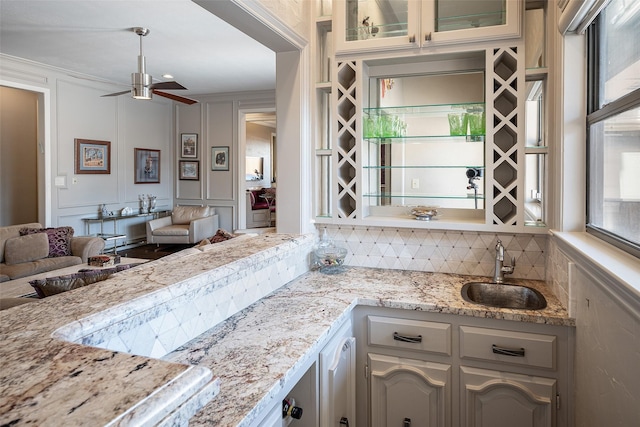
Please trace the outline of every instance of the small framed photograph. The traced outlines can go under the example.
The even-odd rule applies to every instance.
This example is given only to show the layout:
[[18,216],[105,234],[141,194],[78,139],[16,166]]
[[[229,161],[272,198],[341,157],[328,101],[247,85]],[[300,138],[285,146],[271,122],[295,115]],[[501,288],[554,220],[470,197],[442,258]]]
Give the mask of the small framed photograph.
[[105,141],[89,140],[75,138],[75,174],[110,174],[111,158],[110,141]]
[[185,133],[181,135],[181,158],[197,158],[198,155],[197,150],[197,143],[198,135],[191,133]]
[[191,161],[179,160],[179,180],[199,180],[199,161]]
[[221,147],[212,147],[212,152],[211,171],[229,171],[229,146],[224,147],[220,146]]
[[160,150],[139,148],[134,148],[134,169],[135,184],[148,183],[160,183]]

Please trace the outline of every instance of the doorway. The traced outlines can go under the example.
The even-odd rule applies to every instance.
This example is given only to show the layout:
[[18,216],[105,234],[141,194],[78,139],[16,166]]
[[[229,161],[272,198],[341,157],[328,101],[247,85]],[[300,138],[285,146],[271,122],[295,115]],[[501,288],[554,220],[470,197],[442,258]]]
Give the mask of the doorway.
[[43,195],[44,179],[44,147],[40,137],[42,127],[40,123],[41,117],[40,111],[42,94],[35,92],[7,86],[0,86],[0,192],[2,196],[2,202],[0,206],[0,226],[34,222],[44,223],[44,199]]
[[[277,177],[276,126],[276,114],[274,109],[257,111],[241,111],[239,123],[240,128],[239,149],[239,195],[238,224],[240,229],[248,229],[265,228],[275,226],[275,196]],[[267,207],[263,206],[268,199]],[[265,190],[268,194],[264,195]]]

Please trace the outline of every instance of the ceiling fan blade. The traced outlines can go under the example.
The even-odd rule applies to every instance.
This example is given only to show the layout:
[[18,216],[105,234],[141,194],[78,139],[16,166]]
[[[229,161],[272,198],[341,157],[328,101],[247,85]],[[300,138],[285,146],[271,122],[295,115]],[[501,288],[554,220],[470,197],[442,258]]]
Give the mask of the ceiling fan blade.
[[123,91],[115,93],[113,93],[100,96],[102,97],[118,96],[124,94],[131,93],[131,90],[125,90],[127,91]]
[[149,87],[152,89],[175,90],[184,90],[188,89],[186,88],[180,84],[174,81],[169,81],[171,82],[162,82],[154,83]]
[[190,105],[197,103],[198,103],[198,101],[188,98],[160,91],[154,89],[153,92],[156,95],[164,97],[172,100]]

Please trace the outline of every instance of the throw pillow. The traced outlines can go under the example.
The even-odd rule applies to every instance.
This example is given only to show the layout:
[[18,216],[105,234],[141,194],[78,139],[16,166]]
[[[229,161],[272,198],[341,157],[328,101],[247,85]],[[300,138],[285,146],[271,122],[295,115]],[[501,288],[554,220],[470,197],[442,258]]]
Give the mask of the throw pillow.
[[212,243],[217,243],[225,241],[233,238],[237,236],[233,234],[232,234],[227,231],[223,229],[218,229],[215,235],[208,239]]
[[37,233],[37,234],[14,237],[7,240],[5,244],[5,264],[10,265],[34,261],[39,259],[46,258],[49,254],[49,243],[46,234],[42,233]]
[[74,233],[74,228],[67,226],[52,228],[24,228],[19,231],[21,236],[39,233],[44,233],[47,235],[49,242],[49,253],[48,257],[53,257],[68,256],[72,255],[71,250],[71,239]]
[[84,273],[77,273],[69,275],[60,276],[43,279],[37,279],[29,282],[36,292],[39,297],[43,298],[81,287],[86,286],[86,283],[82,277]]

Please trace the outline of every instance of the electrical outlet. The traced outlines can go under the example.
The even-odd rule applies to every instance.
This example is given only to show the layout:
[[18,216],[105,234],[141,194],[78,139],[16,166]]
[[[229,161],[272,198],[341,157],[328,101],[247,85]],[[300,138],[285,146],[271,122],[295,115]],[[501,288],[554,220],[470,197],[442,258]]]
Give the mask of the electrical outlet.
[[411,187],[413,189],[418,189],[419,187],[419,179],[415,178],[413,180],[412,178]]

